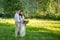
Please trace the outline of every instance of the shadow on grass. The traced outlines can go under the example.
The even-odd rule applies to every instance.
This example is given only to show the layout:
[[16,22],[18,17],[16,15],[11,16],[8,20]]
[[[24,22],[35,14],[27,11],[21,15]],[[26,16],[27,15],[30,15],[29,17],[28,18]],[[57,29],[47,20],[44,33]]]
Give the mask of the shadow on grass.
[[[18,34],[18,38],[15,38],[14,35],[15,28],[14,24],[2,23],[0,23],[0,40],[60,40],[60,37],[59,39],[60,35],[58,34],[52,33],[56,31],[54,31],[43,28],[39,28],[27,26],[26,29],[26,36],[22,38],[21,36],[20,38]],[[42,31],[46,31],[47,32],[42,32]]]

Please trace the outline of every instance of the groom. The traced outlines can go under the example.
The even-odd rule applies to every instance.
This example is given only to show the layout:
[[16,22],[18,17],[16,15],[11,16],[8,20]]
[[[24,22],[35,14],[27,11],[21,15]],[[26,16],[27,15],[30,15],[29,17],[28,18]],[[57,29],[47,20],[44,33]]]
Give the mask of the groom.
[[16,27],[15,32],[15,36],[16,38],[18,34],[18,30],[20,25],[19,26],[20,22],[19,15],[20,11],[19,8],[15,14],[14,19],[15,17],[15,23]]

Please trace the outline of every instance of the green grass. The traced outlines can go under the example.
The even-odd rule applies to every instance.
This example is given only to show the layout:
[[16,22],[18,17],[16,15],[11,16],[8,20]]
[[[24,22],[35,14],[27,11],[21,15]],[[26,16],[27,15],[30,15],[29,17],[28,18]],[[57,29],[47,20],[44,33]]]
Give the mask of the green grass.
[[29,19],[28,18],[29,22],[26,26],[26,36],[22,38],[21,36],[20,38],[18,34],[18,38],[15,38],[14,33],[15,29],[14,20],[12,19],[0,19],[0,40],[60,40],[60,21],[48,20],[43,20],[39,19],[41,20],[37,19]]

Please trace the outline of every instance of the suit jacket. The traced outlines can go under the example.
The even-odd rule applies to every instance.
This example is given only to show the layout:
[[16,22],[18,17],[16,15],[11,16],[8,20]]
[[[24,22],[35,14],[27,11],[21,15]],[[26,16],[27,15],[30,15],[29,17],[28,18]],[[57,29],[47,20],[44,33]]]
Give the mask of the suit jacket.
[[14,17],[15,18],[15,22],[19,22],[23,23],[24,19],[24,16],[21,17],[21,15],[20,17],[18,13],[16,13]]

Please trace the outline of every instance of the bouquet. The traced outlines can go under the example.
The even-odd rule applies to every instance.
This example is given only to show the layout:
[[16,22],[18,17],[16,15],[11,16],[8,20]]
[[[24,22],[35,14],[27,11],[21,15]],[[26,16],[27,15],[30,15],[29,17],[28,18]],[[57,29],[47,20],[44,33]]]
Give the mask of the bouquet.
[[28,20],[24,20],[24,22],[23,22],[25,25],[28,24],[29,21]]

